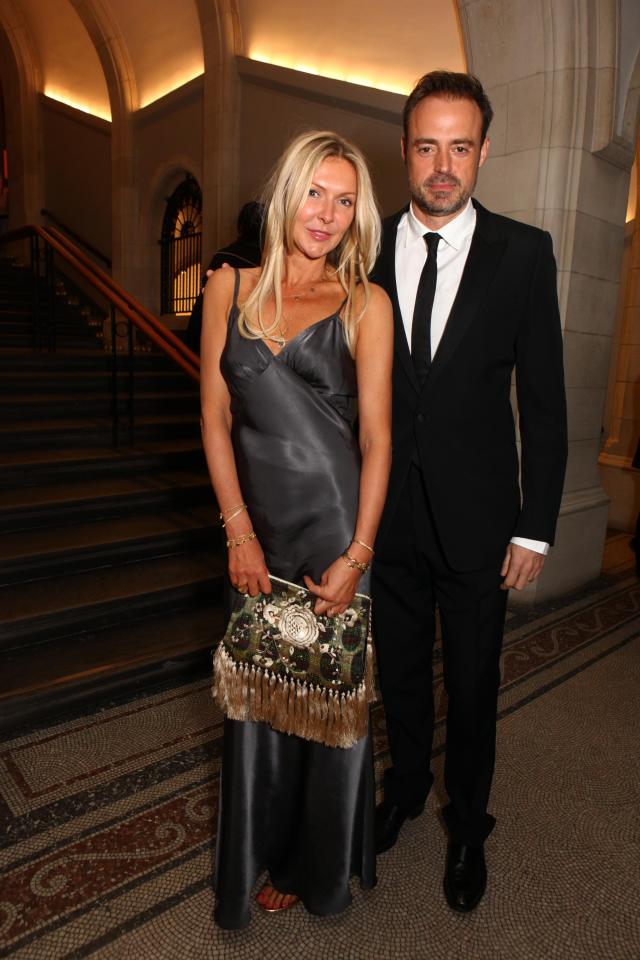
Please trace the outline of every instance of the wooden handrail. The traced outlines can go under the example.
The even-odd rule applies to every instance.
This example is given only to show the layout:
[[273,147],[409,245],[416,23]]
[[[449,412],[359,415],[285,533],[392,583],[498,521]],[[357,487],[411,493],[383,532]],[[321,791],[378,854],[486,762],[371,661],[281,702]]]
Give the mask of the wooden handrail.
[[66,224],[59,219],[55,214],[45,208],[39,212],[56,226],[60,228],[71,240],[80,245],[90,252],[93,256],[105,263],[110,270],[112,263],[110,258]]
[[199,383],[199,358],[156,318],[143,308],[106,274],[76,248],[67,237],[64,244],[51,234],[54,228],[45,228],[35,225],[30,225],[0,236],[0,245],[36,235],[52,248],[117,309],[138,329],[143,333],[189,376]]
[[76,249],[68,237],[53,227],[45,227],[45,231],[60,243],[66,246],[72,254],[76,257],[103,283],[122,299],[137,313],[174,347],[178,352],[182,353],[187,361],[199,370],[200,364],[199,357],[178,337],[153,314],[149,311],[134,297],[115,282],[112,277],[100,268],[80,251]]

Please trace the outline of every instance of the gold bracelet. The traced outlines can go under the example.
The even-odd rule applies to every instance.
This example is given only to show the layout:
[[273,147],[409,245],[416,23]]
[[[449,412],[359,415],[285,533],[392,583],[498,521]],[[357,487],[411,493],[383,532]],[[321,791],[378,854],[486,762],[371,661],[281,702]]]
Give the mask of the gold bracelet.
[[219,517],[222,521],[224,518],[224,514],[232,511],[238,508],[245,507],[247,505],[243,502],[227,509],[228,510],[222,511],[219,513]]
[[226,541],[226,546],[229,548],[234,548],[257,538],[257,534],[253,531],[251,532],[240,536],[236,538],[231,538]]
[[374,549],[369,545],[363,541],[354,537],[351,542],[360,545],[370,552],[373,556],[375,553]]
[[232,520],[244,511],[247,510],[246,504],[242,504],[235,508],[232,508],[233,511],[225,520],[222,513],[220,514],[220,518],[223,522],[221,523],[223,528]]
[[359,561],[350,555],[347,550],[340,556],[350,568],[359,570],[358,571],[362,574],[366,573],[369,568],[369,563]]

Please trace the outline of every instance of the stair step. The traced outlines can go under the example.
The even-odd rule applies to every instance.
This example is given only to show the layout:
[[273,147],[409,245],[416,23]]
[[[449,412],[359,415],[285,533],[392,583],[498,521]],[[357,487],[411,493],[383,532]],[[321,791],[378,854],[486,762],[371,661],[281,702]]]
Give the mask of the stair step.
[[[43,394],[35,396],[0,395],[0,421],[33,419],[40,416],[44,422],[48,418],[69,418],[79,411],[85,416],[109,416],[112,403],[110,389],[101,394],[92,393],[64,394]],[[199,411],[199,397],[196,390],[174,390],[170,395],[151,391],[139,392],[134,385],[133,397],[137,418],[139,414],[159,413],[165,410],[172,413],[178,413]],[[119,401],[124,404],[127,400],[128,394],[124,388],[119,395]]]
[[[21,333],[26,330],[32,332],[34,325],[34,315],[32,310],[22,312],[15,310],[10,311],[0,311],[0,336],[4,339],[7,334],[14,333]],[[89,330],[93,333],[98,329],[102,330],[102,322],[79,314],[77,317],[70,317],[58,318],[55,324],[55,328],[58,333],[72,334],[77,332],[82,333]],[[45,330],[48,325],[48,315],[42,310],[40,328]]]
[[165,611],[161,620],[151,617],[128,621],[124,628],[120,625],[41,643],[36,658],[30,648],[15,649],[3,655],[3,669],[0,675],[0,730],[31,722],[46,722],[61,712],[72,710],[76,716],[84,704],[92,708],[126,692],[131,694],[168,681],[196,674],[203,677],[211,673],[211,652],[225,631],[226,618],[219,604],[204,600],[196,606]]
[[[44,423],[37,421],[23,421],[11,424],[0,424],[0,447],[6,450],[19,450],[33,446],[110,445],[112,441],[112,427],[111,418],[63,418]],[[188,414],[139,416],[135,418],[134,442],[138,444],[162,438],[168,439],[176,437],[186,438],[200,436],[199,417]],[[123,443],[127,432],[127,420],[122,416],[120,426]]]
[[36,486],[12,488],[4,491],[0,511],[0,530],[7,532],[43,526],[58,526],[62,520],[72,523],[90,519],[136,512],[144,508],[164,506],[168,509],[213,499],[210,483],[204,470],[176,470],[150,475],[142,473],[129,476],[114,476]]
[[[86,373],[86,369],[99,369],[111,371],[111,354],[96,340],[95,344],[89,343],[78,349],[66,351],[53,351],[43,350],[35,353],[31,348],[5,349],[0,354],[0,369],[12,372],[20,371],[51,372],[80,370]],[[147,370],[158,371],[176,371],[176,365],[160,352],[136,351],[134,358],[136,373]],[[126,355],[120,355],[119,360],[122,370],[126,369],[127,359]]]
[[19,584],[10,584],[0,589],[0,605],[3,611],[3,622],[0,649],[4,652],[19,648],[36,647],[43,641],[97,629],[152,614],[158,614],[182,604],[197,602],[199,598],[221,599],[225,562],[219,554],[211,550],[201,550],[190,555],[146,560],[88,572]]
[[114,448],[110,447],[77,447],[43,450],[39,447],[0,452],[0,489],[8,487],[60,482],[66,477],[87,479],[117,474],[131,474],[151,471],[156,472],[179,467],[186,469],[203,469],[205,464],[200,438],[178,438],[170,441],[151,441],[143,446]]
[[95,520],[90,522],[0,534],[0,585],[30,581],[150,558],[164,557],[181,554],[206,546],[211,550],[222,549],[222,534],[217,526],[218,514],[214,504],[196,506],[180,511],[153,512],[124,517]]
[[[88,328],[86,332],[79,332],[75,334],[57,334],[54,339],[58,349],[82,348],[84,345],[93,341],[99,342],[99,338],[94,330]],[[27,348],[33,344],[33,333],[9,333],[0,338],[1,344],[3,349]],[[46,342],[46,335],[43,331],[42,336],[43,342]]]
[[[111,370],[106,369],[93,371],[75,370],[32,370],[28,372],[21,370],[5,371],[0,379],[0,397],[7,394],[19,395],[22,391],[29,396],[47,391],[51,393],[65,393],[85,391],[92,391],[104,395],[111,390]],[[135,385],[136,393],[145,393],[149,391],[162,391],[170,394],[175,389],[191,389],[197,395],[197,384],[179,369],[175,368],[171,370],[135,370]],[[126,371],[118,372],[117,378],[120,389],[125,388],[129,379]]]

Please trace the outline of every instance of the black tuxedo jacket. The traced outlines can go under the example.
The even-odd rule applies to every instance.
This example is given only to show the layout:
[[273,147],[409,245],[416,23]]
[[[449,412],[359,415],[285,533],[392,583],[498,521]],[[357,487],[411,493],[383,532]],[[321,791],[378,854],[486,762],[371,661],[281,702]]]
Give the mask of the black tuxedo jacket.
[[[549,233],[489,212],[474,200],[478,219],[459,289],[423,390],[418,387],[399,308],[395,274],[395,243],[401,211],[384,222],[383,245],[371,279],[385,288],[393,304],[395,334],[393,378],[393,458],[388,496],[377,542],[380,550],[393,534],[393,516],[416,452],[421,464],[426,491],[445,557],[454,570],[469,571],[501,561],[510,538],[515,535],[553,543],[563,484],[567,445],[561,330],[556,287],[556,267]],[[511,380],[515,366],[522,450],[519,470],[514,419],[510,400]]]

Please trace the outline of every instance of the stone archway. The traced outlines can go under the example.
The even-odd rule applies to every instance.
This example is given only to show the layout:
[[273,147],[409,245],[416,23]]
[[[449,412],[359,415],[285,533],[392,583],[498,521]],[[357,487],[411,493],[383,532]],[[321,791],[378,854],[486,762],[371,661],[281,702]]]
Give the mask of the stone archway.
[[570,4],[538,0],[458,0],[469,71],[477,73],[487,87],[496,111],[490,157],[481,174],[478,195],[490,208],[540,226],[552,234],[558,267],[558,286],[564,333],[570,448],[566,482],[555,549],[551,552],[540,580],[524,599],[543,598],[581,585],[599,574],[609,506],[599,478],[598,463],[611,340],[614,327],[629,177],[633,151],[615,129],[615,90],[620,6],[616,0],[579,0]]
[[[141,198],[141,226],[142,260],[145,295],[142,300],[156,313],[160,314],[160,284],[159,245],[166,200],[184,178],[187,172],[191,173],[202,187],[203,179],[203,170],[200,162],[193,157],[178,153],[164,160],[154,173],[144,194]],[[210,251],[203,246],[204,260],[210,257]]]
[[43,196],[40,133],[37,96],[41,85],[41,71],[37,53],[32,43],[27,26],[19,7],[13,0],[0,0],[0,77],[4,93],[8,143],[11,151],[9,176],[11,192],[9,214],[9,229],[29,223],[40,223]]
[[132,115],[139,105],[135,75],[125,39],[107,4],[99,4],[91,0],[70,0],[94,45],[103,69],[109,94],[112,117],[111,134],[112,184],[111,196],[112,210],[112,271],[114,279],[134,294],[142,293],[142,275],[139,234],[139,218],[138,187],[136,181],[134,137]]

